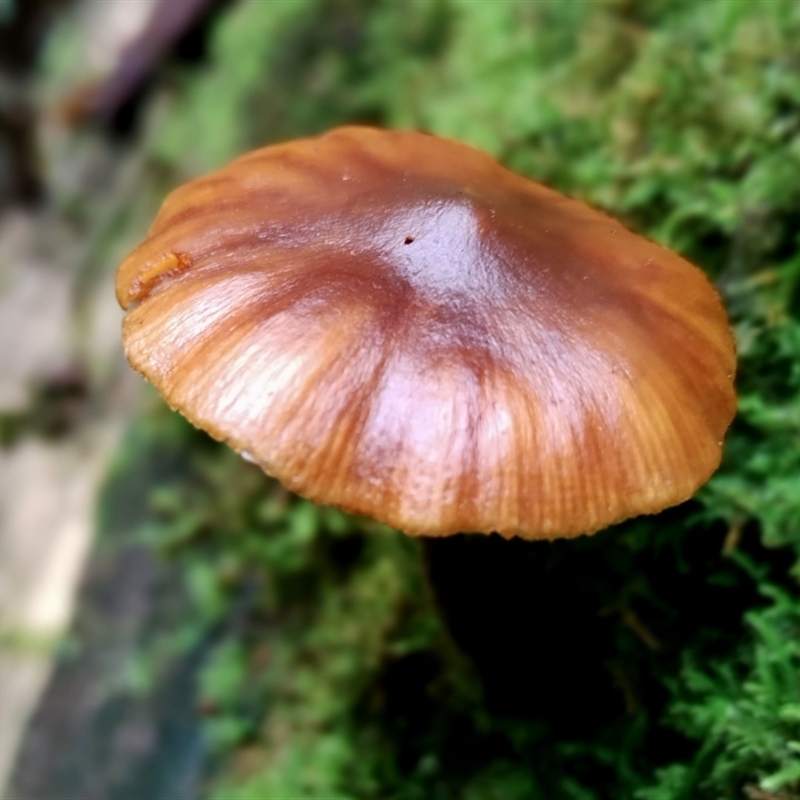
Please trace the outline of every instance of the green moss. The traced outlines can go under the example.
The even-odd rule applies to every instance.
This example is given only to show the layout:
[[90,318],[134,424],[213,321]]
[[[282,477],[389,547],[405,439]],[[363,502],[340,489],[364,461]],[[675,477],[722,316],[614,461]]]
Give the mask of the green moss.
[[800,797],[800,666],[797,550],[800,545],[800,212],[800,7],[797,3],[720,0],[701,2],[520,2],[298,0],[284,3],[242,2],[221,19],[214,38],[215,61],[199,76],[183,75],[150,130],[153,159],[181,176],[217,165],[244,148],[354,120],[419,127],[484,146],[514,168],[615,213],[637,230],[685,253],[715,278],[730,311],[739,349],[740,412],[729,437],[723,467],[691,504],[583,540],[543,545],[469,538],[454,544],[458,567],[438,572],[434,597],[425,570],[437,570],[437,551],[373,524],[290,497],[236,457],[179,427],[180,446],[197,462],[194,478],[166,484],[156,498],[162,521],[147,532],[172,557],[183,561],[200,617],[210,625],[246,600],[235,635],[220,642],[203,681],[212,738],[227,759],[211,793],[218,798],[390,798],[394,800],[635,797],[654,800]]

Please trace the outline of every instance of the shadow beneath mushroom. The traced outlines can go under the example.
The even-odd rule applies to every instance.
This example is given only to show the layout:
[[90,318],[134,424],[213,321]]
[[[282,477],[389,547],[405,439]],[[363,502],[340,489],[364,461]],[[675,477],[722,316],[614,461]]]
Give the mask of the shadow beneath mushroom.
[[[760,603],[757,587],[745,571],[723,553],[724,527],[690,525],[698,506],[688,503],[655,517],[635,520],[589,538],[535,542],[469,535],[423,540],[430,583],[451,636],[478,672],[488,710],[499,717],[541,721],[558,738],[584,738],[640,713],[657,723],[666,710],[669,680],[681,680],[682,659],[689,650],[701,663],[731,652],[742,642],[744,612]],[[652,726],[649,743],[665,758],[685,756],[686,740],[662,727]],[[782,553],[767,553],[754,535],[742,547],[759,550],[758,561],[771,560],[777,573],[787,567]]]
[[[585,550],[574,555],[568,569],[563,550],[573,543],[506,541],[496,536],[486,538],[463,535],[450,539],[428,539],[425,543],[430,579],[450,631],[462,651],[470,657],[481,675],[488,704],[497,715],[552,718],[560,727],[576,729],[597,725],[597,716],[624,710],[624,702],[606,665],[614,656],[614,618],[602,613],[609,600],[602,596],[609,589],[604,583],[587,581],[587,560],[593,557]],[[596,713],[587,716],[585,709],[591,703]]]

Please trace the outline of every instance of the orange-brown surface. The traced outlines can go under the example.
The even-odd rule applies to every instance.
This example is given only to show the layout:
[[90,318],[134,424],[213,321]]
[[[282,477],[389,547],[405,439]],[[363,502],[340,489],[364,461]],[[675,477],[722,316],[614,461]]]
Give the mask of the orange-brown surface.
[[487,155],[464,145],[418,133],[344,127],[321,136],[253,151],[212,175],[187,183],[167,198],[145,242],[126,259],[118,272],[117,299],[129,311],[123,328],[129,361],[193,422],[252,458],[291,489],[316,500],[375,517],[413,534],[443,535],[463,531],[491,531],[539,539],[590,532],[630,516],[655,511],[688,498],[718,466],[725,432],[734,414],[734,344],[720,300],[704,274],[674,253],[629,232],[613,219],[506,170]]

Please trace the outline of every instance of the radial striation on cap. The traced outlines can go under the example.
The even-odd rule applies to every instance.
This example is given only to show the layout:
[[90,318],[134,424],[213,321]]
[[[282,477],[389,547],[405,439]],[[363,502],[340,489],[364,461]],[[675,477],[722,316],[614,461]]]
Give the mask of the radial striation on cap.
[[465,145],[420,133],[352,127],[248,153],[214,174],[190,182],[168,195],[145,241],[121,265],[117,280],[118,301],[127,310],[123,338],[129,360],[188,420],[247,455],[292,490],[312,499],[376,518],[411,534],[444,535],[465,530],[537,539],[589,533],[636,514],[655,512],[689,498],[719,465],[724,435],[735,412],[733,340],[720,299],[702,272],[669,250],[633,234],[610,217],[506,170],[486,154]]

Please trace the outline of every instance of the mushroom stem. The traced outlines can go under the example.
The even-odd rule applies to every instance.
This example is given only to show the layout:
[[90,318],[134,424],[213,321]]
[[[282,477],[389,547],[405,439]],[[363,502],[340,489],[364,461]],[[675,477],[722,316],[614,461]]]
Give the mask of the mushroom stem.
[[614,658],[617,620],[597,613],[603,605],[600,596],[602,581],[586,582],[585,575],[596,570],[594,547],[575,556],[575,542],[504,540],[496,535],[485,537],[461,534],[448,538],[423,538],[423,550],[428,578],[443,621],[460,651],[471,660],[483,685],[487,702],[495,713],[560,720],[565,730],[574,733],[586,724],[586,707],[598,708],[598,716],[618,716],[627,706],[616,675],[605,666]]

